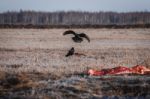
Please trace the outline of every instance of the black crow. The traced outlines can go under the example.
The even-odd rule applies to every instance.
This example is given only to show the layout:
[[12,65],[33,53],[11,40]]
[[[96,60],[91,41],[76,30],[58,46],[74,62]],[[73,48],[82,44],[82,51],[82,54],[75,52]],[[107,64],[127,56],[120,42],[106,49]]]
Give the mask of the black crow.
[[72,47],[65,56],[67,57],[70,56],[74,55],[75,49],[74,51],[74,47]]
[[88,42],[90,42],[90,40],[88,36],[86,34],[82,33],[75,33],[74,31],[70,30],[66,31],[63,33],[63,35],[72,34],[75,36],[73,38],[72,36],[72,40],[75,42],[80,43],[83,41],[83,38],[87,39]]

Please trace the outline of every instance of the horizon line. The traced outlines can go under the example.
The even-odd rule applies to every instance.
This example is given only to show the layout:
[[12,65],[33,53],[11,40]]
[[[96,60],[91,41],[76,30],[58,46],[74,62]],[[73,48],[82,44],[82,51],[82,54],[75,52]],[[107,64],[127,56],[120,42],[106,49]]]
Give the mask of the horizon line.
[[19,9],[21,10],[9,10],[0,12],[1,14],[4,13],[13,12],[17,12],[18,13],[22,11],[23,12],[36,12],[49,13],[62,12],[66,12],[64,13],[71,12],[81,12],[94,13],[104,12],[105,13],[109,12],[116,13],[127,13],[140,12],[148,12],[149,14],[150,11],[148,10],[134,11],[101,11],[103,10],[97,11],[93,11],[79,10],[61,10],[51,11],[47,11],[37,10],[39,11],[35,10],[25,10]]

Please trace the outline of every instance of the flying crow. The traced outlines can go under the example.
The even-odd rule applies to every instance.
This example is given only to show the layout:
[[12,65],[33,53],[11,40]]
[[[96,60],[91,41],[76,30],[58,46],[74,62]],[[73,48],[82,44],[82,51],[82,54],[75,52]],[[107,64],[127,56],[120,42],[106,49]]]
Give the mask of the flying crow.
[[63,33],[63,35],[72,34],[75,36],[73,37],[72,38],[72,39],[74,42],[81,43],[83,40],[84,37],[89,43],[90,41],[90,40],[88,36],[84,33],[75,33],[74,31],[70,30],[66,31]]

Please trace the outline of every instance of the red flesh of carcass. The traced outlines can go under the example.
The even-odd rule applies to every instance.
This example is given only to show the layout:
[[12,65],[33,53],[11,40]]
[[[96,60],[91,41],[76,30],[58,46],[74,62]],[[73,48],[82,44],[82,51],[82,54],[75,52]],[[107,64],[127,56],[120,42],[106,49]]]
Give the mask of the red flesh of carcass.
[[100,71],[91,69],[88,71],[89,76],[90,75],[99,76],[106,75],[118,74],[116,75],[121,74],[148,74],[149,73],[150,75],[150,69],[145,67],[146,66],[142,66],[136,65],[138,66],[135,66],[131,68],[126,67],[122,66],[116,67],[111,69],[107,69],[99,70]]

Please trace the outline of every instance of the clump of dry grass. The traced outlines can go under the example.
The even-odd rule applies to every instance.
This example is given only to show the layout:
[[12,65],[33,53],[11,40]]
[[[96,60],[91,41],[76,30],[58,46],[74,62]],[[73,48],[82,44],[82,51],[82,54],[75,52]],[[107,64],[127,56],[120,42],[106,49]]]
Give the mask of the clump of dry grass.
[[[34,74],[34,73],[31,74],[23,72],[24,73],[11,74],[13,73],[0,72],[0,74],[2,74],[0,78],[0,97],[4,97],[2,98],[8,97],[6,98],[11,97],[19,97],[20,95],[19,96],[20,92],[22,94],[21,97],[25,96],[25,97],[28,97],[29,94],[30,98],[31,97],[35,88],[38,88],[36,89],[44,87],[44,84],[39,82],[41,81],[41,80],[45,78],[46,77],[40,77],[40,76],[44,74],[42,74],[40,75],[39,73],[39,79],[37,73]],[[14,93],[13,95],[10,93]],[[24,95],[28,95],[26,96]]]

